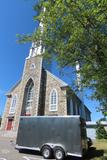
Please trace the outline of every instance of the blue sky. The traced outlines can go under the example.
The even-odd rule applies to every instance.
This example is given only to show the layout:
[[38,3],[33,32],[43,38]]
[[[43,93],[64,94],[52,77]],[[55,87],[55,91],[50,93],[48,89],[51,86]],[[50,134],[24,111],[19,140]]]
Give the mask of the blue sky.
[[[0,114],[2,114],[4,110],[5,102],[5,98],[6,100],[5,94],[21,77],[23,70],[25,59],[28,55],[29,53],[29,49],[31,44],[19,44],[16,42],[17,38],[16,39],[16,34],[23,34],[30,33],[34,30],[36,25],[33,19],[34,14],[33,7],[35,0],[1,0],[0,3],[0,51]],[[95,108],[96,105],[97,107],[97,103],[96,101],[92,101],[88,99],[84,98],[86,106],[87,105],[88,106],[92,113],[92,120],[96,120],[100,118],[101,114],[100,113],[96,113]],[[67,78],[63,77],[63,79],[67,82],[71,81],[70,80],[70,76]],[[89,90],[87,94],[90,94]]]

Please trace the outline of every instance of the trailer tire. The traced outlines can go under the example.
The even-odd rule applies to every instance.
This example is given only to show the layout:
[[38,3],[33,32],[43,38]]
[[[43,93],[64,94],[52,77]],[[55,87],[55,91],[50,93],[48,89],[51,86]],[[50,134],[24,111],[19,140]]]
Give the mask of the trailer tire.
[[43,146],[41,150],[42,155],[44,158],[45,159],[50,159],[52,156],[52,151],[51,147],[47,146]]
[[63,148],[58,146],[54,148],[54,156],[56,160],[64,160],[65,156],[65,152]]
[[18,153],[23,153],[23,150],[21,149],[17,150],[20,152]]

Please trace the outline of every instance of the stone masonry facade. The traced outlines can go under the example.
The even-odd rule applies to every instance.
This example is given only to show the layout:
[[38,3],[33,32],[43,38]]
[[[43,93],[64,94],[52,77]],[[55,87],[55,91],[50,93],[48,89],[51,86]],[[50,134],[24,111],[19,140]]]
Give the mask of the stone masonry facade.
[[[1,130],[8,130],[17,131],[18,129],[19,122],[20,118],[20,116],[28,116],[28,115],[27,111],[25,114],[26,98],[26,90],[28,90],[28,86],[32,81],[33,89],[32,105],[30,108],[30,112],[29,116],[44,116],[44,115],[48,116],[52,116],[56,115],[59,116],[63,116],[68,115],[68,112],[69,108],[71,107],[76,108],[76,103],[80,102],[80,100],[76,99],[76,94],[74,97],[72,106],[70,106],[70,103],[68,103],[68,98],[67,93],[68,85],[57,77],[55,76],[43,67],[43,63],[44,59],[43,59],[42,55],[36,55],[26,59],[23,74],[21,80],[7,93],[7,97],[5,109],[1,125]],[[58,92],[57,93],[57,100],[58,98],[57,106],[57,110],[55,111],[50,111],[50,96],[51,92],[53,89]],[[15,112],[10,114],[10,110],[12,106],[12,100],[15,95],[16,95],[15,108]],[[69,111],[69,115],[80,114],[79,110],[74,112],[74,108],[71,113]],[[90,112],[87,108],[87,114],[90,120]],[[71,92],[73,92],[72,89]]]

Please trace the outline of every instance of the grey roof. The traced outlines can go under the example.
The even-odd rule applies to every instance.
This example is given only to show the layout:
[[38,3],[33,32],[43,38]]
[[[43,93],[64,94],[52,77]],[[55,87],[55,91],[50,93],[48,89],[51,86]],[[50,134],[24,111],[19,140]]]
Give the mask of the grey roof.
[[61,87],[65,87],[70,86],[62,80],[60,79],[56,76],[52,74],[52,73],[45,69],[45,70],[49,75],[55,79],[60,83],[61,83]]

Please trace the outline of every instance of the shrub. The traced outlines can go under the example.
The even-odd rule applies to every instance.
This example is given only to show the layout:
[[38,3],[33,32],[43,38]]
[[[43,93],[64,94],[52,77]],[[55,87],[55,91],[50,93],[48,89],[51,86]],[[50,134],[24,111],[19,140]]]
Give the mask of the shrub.
[[101,123],[100,121],[98,122],[97,123],[96,134],[96,138],[99,139],[107,139],[107,133],[104,127]]

